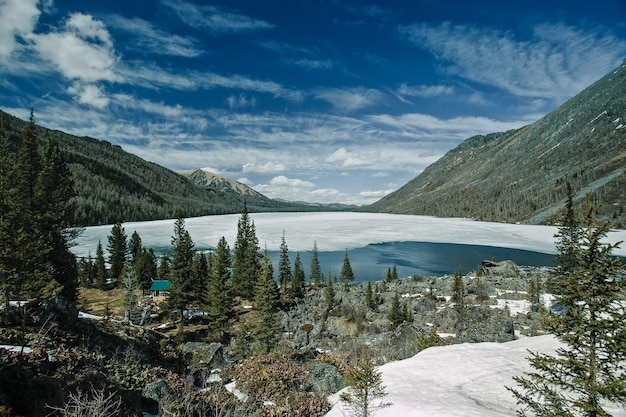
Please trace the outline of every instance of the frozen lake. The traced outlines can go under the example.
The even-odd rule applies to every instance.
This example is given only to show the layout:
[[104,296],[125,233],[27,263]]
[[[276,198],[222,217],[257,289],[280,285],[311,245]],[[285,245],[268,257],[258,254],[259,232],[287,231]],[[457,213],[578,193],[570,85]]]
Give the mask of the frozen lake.
[[[330,269],[332,274],[339,274],[345,250],[347,250],[357,281],[377,280],[384,278],[387,268],[397,265],[399,275],[403,277],[419,273],[425,275],[441,275],[461,268],[465,272],[475,269],[483,259],[511,259],[522,265],[549,265],[555,252],[554,241],[555,227],[483,222],[466,219],[368,213],[336,212],[315,213],[254,213],[249,216],[254,222],[261,249],[267,247],[277,269],[277,256],[283,231],[292,263],[296,252],[300,252],[307,275],[311,251],[316,241],[324,274]],[[232,249],[236,238],[239,214],[200,217],[186,219],[186,226],[198,250],[211,250],[223,235]],[[128,238],[136,230],[145,245],[160,254],[169,252],[174,220],[123,223]],[[87,227],[71,249],[78,256],[95,255],[97,245],[100,240],[105,250],[112,225]],[[610,232],[606,242],[626,241],[626,230]],[[614,255],[626,256],[626,251],[622,246]]]

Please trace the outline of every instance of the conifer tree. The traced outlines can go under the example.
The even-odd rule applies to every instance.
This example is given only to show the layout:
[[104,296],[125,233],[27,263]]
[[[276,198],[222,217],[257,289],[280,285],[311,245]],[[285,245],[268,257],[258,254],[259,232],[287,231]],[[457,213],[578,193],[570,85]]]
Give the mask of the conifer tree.
[[323,277],[322,275],[320,262],[318,248],[315,240],[312,252],[310,270],[311,275],[310,278],[315,288],[318,288],[322,282]]
[[286,301],[292,299],[292,295],[290,289],[292,281],[292,273],[291,269],[289,256],[288,251],[288,247],[285,241],[284,230],[281,240],[279,262],[279,283],[281,295],[281,298]]
[[254,308],[254,327],[253,331],[254,339],[259,345],[260,349],[260,353],[269,353],[278,341],[278,332],[280,329],[279,304],[280,297],[279,290],[273,276],[273,266],[266,251],[262,264],[262,269],[255,287]]
[[377,311],[378,309],[378,303],[373,291],[371,283],[369,280],[366,289],[365,299],[365,303],[368,308],[373,311]]
[[387,396],[385,387],[382,383],[382,374],[376,370],[373,364],[370,360],[359,361],[357,366],[349,369],[346,373],[346,382],[349,387],[346,392],[342,393],[340,396],[341,401],[354,412],[355,416],[369,417],[373,416],[376,410],[388,407],[392,404],[382,400]]
[[454,276],[451,291],[451,300],[455,305],[456,310],[463,310],[465,307],[465,287],[461,270],[457,269],[454,274]]
[[195,297],[194,301],[202,302],[203,295],[207,289],[208,285],[209,277],[209,269],[207,257],[203,252],[194,257],[193,278],[193,284]]
[[8,191],[11,187],[11,171],[13,163],[9,150],[8,139],[5,133],[1,118],[0,120],[0,293],[2,296],[2,302],[4,306],[4,322],[8,321],[10,294],[11,290],[8,279],[10,273],[7,260],[9,259],[8,244],[10,235],[9,230],[10,226],[8,222],[8,218],[6,214],[8,209],[7,203]]
[[183,332],[184,326],[184,312],[187,307],[194,299],[194,293],[193,260],[195,255],[194,244],[189,233],[185,228],[185,219],[179,218],[175,221],[174,228],[174,234],[171,241],[172,247],[171,251],[172,257],[170,272],[170,278],[171,284],[168,290],[167,306],[172,310],[178,311],[180,318],[179,334]]
[[403,323],[406,319],[405,313],[403,307],[400,302],[398,292],[396,289],[391,305],[389,312],[388,310],[387,318],[391,323],[392,328],[396,328],[399,325]]
[[95,259],[96,267],[96,285],[99,289],[103,289],[106,287],[107,279],[107,272],[106,267],[103,247],[101,241],[99,241],[96,251],[96,261]]
[[[562,274],[555,277],[554,286],[561,291],[555,295],[555,305],[560,307],[561,313],[548,310],[544,312],[544,328],[567,346],[558,348],[554,356],[532,352],[529,361],[534,370],[525,376],[514,377],[519,389],[510,389],[522,407],[518,415],[555,416],[581,416],[596,417],[609,415],[604,407],[610,401],[626,406],[626,381],[624,377],[626,358],[626,313],[623,305],[626,282],[621,259],[612,257],[610,252],[620,244],[609,244],[601,242],[609,231],[608,224],[598,224],[594,218],[594,208],[589,204],[582,228],[577,231],[563,230],[573,226],[564,224],[557,236],[560,240],[557,246],[565,263],[556,269]],[[571,236],[581,236],[578,241],[571,240]]]
[[142,241],[137,231],[134,231],[129,241],[128,246],[128,251],[129,259],[132,265],[134,265],[140,255],[143,248]]
[[390,282],[392,279],[391,268],[388,268],[387,271],[385,278],[386,283],[387,282]]
[[255,229],[254,222],[250,219],[246,203],[244,203],[243,211],[238,223],[238,230],[234,248],[234,253],[232,273],[232,285],[235,295],[248,299],[252,299],[254,295],[254,288],[258,278],[261,268],[261,260],[260,249]]
[[134,262],[133,268],[141,286],[142,290],[149,290],[153,280],[157,278],[157,260],[153,249],[147,249],[142,247]]
[[138,292],[140,289],[140,284],[135,271],[131,263],[127,261],[124,266],[123,272],[120,281],[121,287],[123,290],[123,303],[125,311],[124,318],[124,322],[129,323],[134,323],[138,312]]
[[226,333],[229,325],[235,316],[234,306],[232,292],[229,284],[231,261],[230,250],[225,238],[223,236],[218,243],[213,261],[207,290],[205,298],[205,303],[209,320],[209,327],[211,331],[217,334],[219,339],[222,340]]
[[527,299],[531,304],[531,310],[534,312],[538,312],[541,305],[541,283],[538,276],[530,278],[528,285],[527,292]]
[[44,296],[53,295],[59,292],[53,288],[60,288],[60,294],[70,301],[75,301],[77,297],[78,276],[76,258],[70,250],[73,241],[78,234],[80,229],[71,228],[74,215],[73,207],[71,200],[75,195],[70,171],[63,160],[58,144],[55,140],[49,139],[46,143],[41,161],[41,169],[37,177],[34,193],[37,215],[37,222],[40,235],[38,255],[42,264],[46,266],[47,283],[42,292]]
[[350,283],[354,281],[355,278],[352,270],[348,255],[348,251],[346,247],[342,268],[339,279],[346,291]]
[[397,267],[395,264],[392,269],[391,276],[392,280],[398,280],[399,278],[398,274]]
[[157,270],[157,279],[160,280],[169,280],[170,278],[170,270],[171,260],[168,255],[163,255],[160,259],[160,261]]
[[108,242],[107,249],[109,253],[109,257],[110,271],[109,276],[114,282],[119,280],[128,254],[128,249],[127,236],[123,226],[118,222],[113,226],[110,234],[108,237]]
[[305,292],[305,288],[306,282],[305,273],[299,253],[296,253],[296,257],[294,262],[294,266],[293,270],[291,288],[291,292],[294,299],[300,299],[304,297]]

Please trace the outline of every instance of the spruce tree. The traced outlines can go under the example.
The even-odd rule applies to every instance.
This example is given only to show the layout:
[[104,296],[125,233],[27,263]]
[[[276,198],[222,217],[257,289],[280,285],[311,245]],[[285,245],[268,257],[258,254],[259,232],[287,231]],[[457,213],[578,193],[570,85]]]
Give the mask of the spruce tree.
[[37,177],[34,192],[39,233],[39,252],[40,262],[46,266],[47,276],[47,282],[42,292],[44,296],[53,295],[59,292],[53,288],[60,288],[60,294],[70,301],[75,301],[77,297],[78,276],[76,258],[69,249],[80,230],[71,227],[74,216],[74,208],[71,200],[74,196],[74,187],[70,172],[63,159],[57,142],[50,138],[46,143],[41,161],[41,169]]
[[329,272],[327,281],[327,285],[324,291],[326,305],[329,310],[335,306],[336,302],[336,296],[330,272]]
[[405,313],[403,307],[400,302],[399,295],[396,289],[394,296],[392,300],[390,309],[387,314],[387,318],[391,323],[392,330],[404,322],[406,319]]
[[383,383],[381,373],[376,370],[373,364],[370,360],[359,361],[357,366],[349,369],[346,373],[346,382],[349,387],[345,392],[340,395],[340,399],[349,408],[353,411],[356,416],[369,417],[373,416],[375,411],[379,409],[388,407],[392,404],[382,400],[387,396]]
[[[555,305],[560,307],[560,314],[547,309],[544,314],[544,328],[566,345],[558,349],[555,355],[531,353],[529,361],[534,370],[526,376],[514,377],[519,389],[510,389],[522,407],[517,415],[556,416],[581,416],[596,417],[609,415],[604,407],[608,401],[626,405],[626,381],[624,377],[626,358],[626,313],[623,306],[626,283],[621,259],[612,257],[610,252],[620,244],[609,244],[601,242],[609,231],[608,224],[598,224],[594,218],[594,208],[589,204],[582,228],[574,232],[562,230],[556,235],[560,240],[557,245],[560,256],[556,259],[567,260],[556,269],[562,274],[555,276],[554,286],[561,291],[555,295]],[[571,240],[571,236],[581,236],[578,241]],[[573,227],[565,224],[560,229]]]
[[455,305],[456,310],[463,310],[465,307],[465,287],[461,270],[457,269],[454,274],[452,286],[451,291],[451,300]]
[[168,255],[163,255],[160,259],[159,264],[157,270],[157,280],[169,280],[170,278],[170,270],[171,260]]
[[170,278],[171,284],[168,290],[167,306],[169,309],[178,311],[180,318],[179,334],[183,332],[184,326],[184,311],[194,299],[194,291],[193,262],[195,254],[194,244],[189,233],[185,228],[185,219],[179,218],[175,221],[174,228],[174,234],[171,241],[172,247],[171,251],[172,259],[170,271]]
[[371,281],[368,281],[367,287],[366,288],[365,299],[365,303],[368,308],[373,311],[377,311],[378,307],[378,304],[372,288]]
[[153,249],[147,249],[143,246],[136,257],[133,267],[134,270],[141,287],[144,291],[150,288],[153,280],[157,278],[157,260]]
[[220,341],[224,339],[229,326],[235,315],[232,291],[229,284],[230,278],[231,257],[229,247],[224,236],[218,243],[213,261],[207,290],[205,298],[205,304],[209,321],[209,329],[219,337]]
[[284,301],[288,301],[293,298],[291,293],[292,273],[291,269],[289,256],[288,251],[288,247],[285,240],[284,231],[281,240],[279,262],[279,269],[278,274],[281,297]]
[[280,297],[279,290],[273,276],[273,266],[266,251],[262,264],[262,269],[255,287],[254,308],[254,326],[253,330],[254,340],[258,343],[260,353],[269,353],[277,343],[278,339],[278,333],[280,329],[279,304]]
[[238,223],[238,230],[234,248],[234,253],[232,273],[232,286],[235,294],[246,299],[252,299],[254,295],[254,288],[258,278],[261,268],[261,255],[255,228],[253,221],[250,219],[246,203],[244,203],[244,207]]
[[108,237],[108,242],[107,249],[109,253],[109,258],[110,270],[109,277],[115,282],[119,280],[128,255],[128,249],[127,236],[123,226],[119,222],[113,225],[110,235]]
[[312,252],[310,270],[311,275],[310,278],[315,288],[318,288],[322,282],[323,277],[322,275],[319,254],[316,242],[315,240]]
[[101,241],[99,241],[96,251],[96,261],[95,259],[96,267],[96,286],[101,290],[105,289],[107,282],[107,273],[103,247]]
[[129,241],[128,246],[128,253],[131,264],[134,265],[140,255],[143,248],[142,241],[137,231],[134,231]]
[[395,264],[392,269],[391,276],[392,280],[398,280],[399,278],[398,274],[397,267]]
[[345,290],[347,290],[350,283],[354,281],[355,278],[352,270],[348,255],[348,251],[346,247],[342,268],[340,276],[339,278]]
[[294,262],[294,266],[293,270],[291,288],[291,293],[294,299],[300,299],[304,297],[305,292],[305,288],[306,282],[305,273],[299,253],[296,253],[296,257]]

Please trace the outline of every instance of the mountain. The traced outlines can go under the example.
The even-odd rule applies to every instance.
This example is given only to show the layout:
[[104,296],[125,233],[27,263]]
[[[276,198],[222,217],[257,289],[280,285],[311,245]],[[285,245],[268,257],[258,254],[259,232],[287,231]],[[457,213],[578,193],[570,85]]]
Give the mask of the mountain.
[[212,189],[219,190],[225,193],[237,196],[244,196],[249,204],[254,201],[262,202],[268,205],[272,200],[246,185],[239,182],[202,169],[195,169],[197,170],[179,172],[180,174],[187,178],[193,183],[199,186]]
[[[272,200],[250,189],[233,185],[229,188],[219,183],[197,183],[180,174],[126,152],[119,146],[89,137],[80,137],[38,126],[36,130],[41,150],[48,137],[54,137],[59,144],[64,158],[70,169],[75,186],[76,224],[84,226],[129,221],[151,220],[176,217],[180,215],[187,217],[215,214],[240,213],[245,199],[251,212],[266,211],[298,211],[313,210],[309,206]],[[0,110],[0,122],[8,137],[12,153],[16,152],[21,142],[22,133],[27,123]]]
[[600,206],[598,215],[618,227],[625,227],[626,155],[626,60],[623,64],[535,123],[507,132],[471,137],[449,152],[404,186],[373,204],[362,208],[364,211],[474,218],[482,220],[544,224],[557,222],[559,210],[564,207],[567,181],[572,185],[577,206],[585,206],[586,194],[590,195],[593,203]]

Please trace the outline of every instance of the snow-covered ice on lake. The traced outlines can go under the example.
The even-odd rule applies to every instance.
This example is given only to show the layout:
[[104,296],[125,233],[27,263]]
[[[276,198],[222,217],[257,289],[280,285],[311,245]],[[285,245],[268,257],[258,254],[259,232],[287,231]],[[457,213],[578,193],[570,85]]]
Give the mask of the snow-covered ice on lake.
[[[363,247],[371,243],[394,242],[426,242],[482,245],[529,250],[550,254],[555,253],[554,238],[557,228],[548,226],[524,225],[475,221],[470,219],[370,213],[336,212],[320,212],[316,213],[254,213],[250,215],[255,225],[260,246],[271,251],[279,250],[283,231],[290,251],[310,251],[316,241],[319,251],[338,251]],[[186,228],[198,248],[215,247],[223,235],[232,249],[236,237],[239,214],[198,217],[186,219]],[[173,229],[174,219],[153,221],[123,223],[128,238],[137,231],[146,247],[166,247],[170,245]],[[107,238],[111,231],[111,224],[86,228],[72,249],[77,256],[94,255],[99,240],[106,249]],[[619,230],[608,235],[607,242],[626,240],[626,230]],[[622,247],[613,254],[626,256],[626,248]]]

